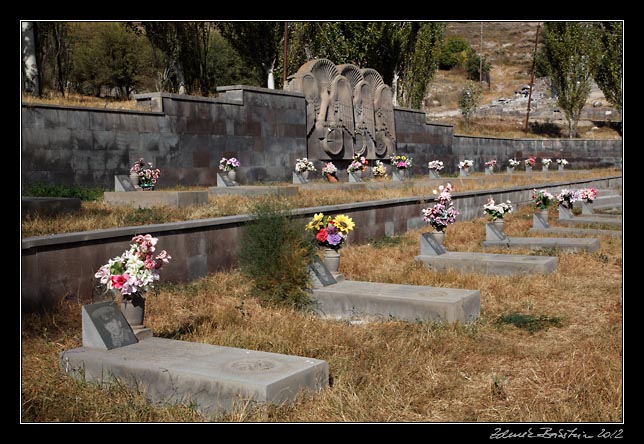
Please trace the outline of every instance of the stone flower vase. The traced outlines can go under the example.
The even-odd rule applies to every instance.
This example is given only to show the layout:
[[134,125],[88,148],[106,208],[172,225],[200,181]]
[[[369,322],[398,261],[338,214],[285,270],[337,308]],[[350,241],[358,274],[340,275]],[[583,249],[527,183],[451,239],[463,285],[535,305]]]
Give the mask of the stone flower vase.
[[560,165],[562,164],[558,165],[558,170],[559,172],[563,172],[564,170],[564,165]]
[[532,166],[526,166],[525,169],[526,173],[531,173],[532,171]]
[[142,328],[144,324],[145,304],[145,297],[144,297],[138,293],[135,293],[126,297],[124,294],[120,304],[120,308],[122,313],[132,328],[136,328],[137,327]]
[[329,272],[334,273],[338,273],[340,260],[340,255],[338,251],[331,248],[325,248],[323,254],[323,261]]
[[439,245],[443,246],[444,244],[445,236],[445,232],[443,231],[438,230],[434,228],[430,233],[432,237],[436,240]]
[[305,170],[300,173],[303,178],[308,181],[309,175],[309,170]]
[[140,181],[139,175],[135,173],[132,173],[129,175],[130,181],[135,188],[139,186],[139,179]]
[[228,171],[228,177],[233,181],[237,180],[236,179],[236,172],[235,170],[232,170]]

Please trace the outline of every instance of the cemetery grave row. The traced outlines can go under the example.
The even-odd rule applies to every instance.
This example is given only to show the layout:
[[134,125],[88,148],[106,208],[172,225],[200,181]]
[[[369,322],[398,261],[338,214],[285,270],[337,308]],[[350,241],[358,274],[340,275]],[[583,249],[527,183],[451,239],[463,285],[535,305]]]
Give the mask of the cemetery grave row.
[[[144,390],[150,401],[168,403],[191,403],[204,413],[212,413],[220,409],[229,411],[241,403],[273,403],[278,405],[293,401],[300,390],[319,391],[328,385],[329,367],[325,361],[310,358],[258,352],[144,336],[138,337],[113,301],[83,306],[83,347],[62,352],[60,356],[61,369],[72,376],[104,384],[116,380],[128,386]],[[317,260],[308,267],[313,284],[312,294],[317,313],[323,317],[361,322],[388,319],[468,323],[476,319],[480,311],[480,294],[478,290],[439,288],[345,280],[341,274],[330,271],[324,261]],[[420,255],[415,259],[434,269],[507,275],[517,273],[546,274],[556,271],[558,257],[448,252],[433,232],[421,234]],[[590,252],[599,247],[598,239],[578,239],[589,241],[581,247],[571,239],[543,238],[525,238],[531,241],[530,247],[547,245],[562,250],[577,251],[585,249]],[[493,246],[502,241],[507,246],[522,244],[522,238],[511,239],[503,233],[503,228],[492,221],[486,225],[486,242]],[[533,225],[548,228],[541,212],[537,218],[536,209]],[[605,216],[597,218],[604,222],[613,218]],[[450,259],[440,263],[434,262],[437,258]],[[494,202],[491,198],[486,207],[493,206]],[[505,211],[510,212],[512,207],[506,204]],[[452,186],[442,191],[448,194]]]

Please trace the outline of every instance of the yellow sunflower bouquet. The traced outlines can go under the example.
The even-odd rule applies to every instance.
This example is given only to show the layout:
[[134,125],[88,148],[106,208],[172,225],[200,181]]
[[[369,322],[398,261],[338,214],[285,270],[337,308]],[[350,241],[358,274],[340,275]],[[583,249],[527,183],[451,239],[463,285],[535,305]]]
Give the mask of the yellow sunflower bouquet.
[[332,216],[326,216],[322,213],[316,213],[305,227],[306,231],[315,231],[315,240],[319,246],[336,250],[342,247],[346,241],[348,233],[355,228],[355,224],[351,218],[343,214]]

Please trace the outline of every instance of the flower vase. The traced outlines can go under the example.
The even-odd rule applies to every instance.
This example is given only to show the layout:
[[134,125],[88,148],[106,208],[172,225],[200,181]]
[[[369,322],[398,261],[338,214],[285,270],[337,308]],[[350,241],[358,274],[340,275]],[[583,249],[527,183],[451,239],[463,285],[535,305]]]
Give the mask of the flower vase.
[[543,220],[547,223],[548,221],[549,213],[547,209],[544,209],[540,210],[540,215]]
[[309,170],[306,170],[300,173],[301,175],[304,179],[304,180],[308,181],[309,175]]
[[438,244],[442,246],[444,245],[445,233],[444,231],[440,231],[435,229],[429,234],[435,239]]
[[338,273],[340,260],[340,255],[338,251],[330,248],[325,248],[323,255],[323,261],[329,272],[334,273]]
[[328,182],[333,183],[337,183],[338,181],[337,177],[334,175],[330,173],[325,173],[325,177]]
[[130,181],[135,188],[138,188],[139,186],[139,182],[140,178],[138,174],[134,173],[133,173],[129,175]]
[[236,172],[235,170],[231,170],[229,171],[228,172],[228,177],[234,182],[236,179]]
[[547,173],[549,171],[549,167],[547,166],[542,166],[542,172]]
[[530,166],[526,166],[525,169],[526,173],[531,173],[532,171],[532,167]]
[[469,175],[469,168],[461,168],[459,172],[459,176],[462,177],[470,176]]
[[140,184],[140,188],[144,191],[150,191],[154,190],[154,185],[150,182],[145,182]]
[[514,172],[514,167],[509,167],[508,165],[507,169],[507,173],[509,174],[513,174]]
[[563,172],[564,170],[564,165],[558,165],[558,170],[559,172]]
[[120,303],[121,312],[132,328],[142,328],[143,326],[145,310],[145,299],[146,298],[137,293],[135,293],[127,297],[124,296]]
[[438,171],[433,169],[430,169],[429,172],[429,178],[432,179],[440,179],[440,175]]

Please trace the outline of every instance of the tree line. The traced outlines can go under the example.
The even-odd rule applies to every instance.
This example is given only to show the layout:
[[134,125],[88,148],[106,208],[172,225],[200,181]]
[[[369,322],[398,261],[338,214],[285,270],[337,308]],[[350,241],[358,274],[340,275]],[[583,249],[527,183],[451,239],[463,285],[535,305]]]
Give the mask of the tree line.
[[[48,22],[22,22],[23,91],[37,96],[51,90],[65,96],[72,92],[87,95],[108,95],[128,99],[133,92],[159,91],[206,96],[213,95],[218,86],[239,84],[281,89],[285,80],[307,61],[316,58],[327,58],[337,64],[351,63],[363,68],[374,68],[394,90],[395,105],[420,109],[437,70],[464,67],[468,79],[489,81],[490,63],[479,55],[462,37],[445,37],[446,24],[442,22],[190,22]],[[623,31],[621,22],[545,22],[537,61],[538,72],[550,78],[562,109],[570,123],[571,136],[590,90],[590,81],[595,80],[608,100],[621,111],[623,74]]]

